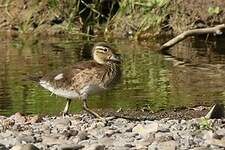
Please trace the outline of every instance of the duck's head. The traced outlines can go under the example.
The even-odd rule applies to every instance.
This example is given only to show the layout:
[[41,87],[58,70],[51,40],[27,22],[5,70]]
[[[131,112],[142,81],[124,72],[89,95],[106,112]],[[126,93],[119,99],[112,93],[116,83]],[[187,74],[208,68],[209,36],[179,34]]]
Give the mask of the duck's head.
[[92,50],[93,59],[98,63],[100,64],[115,63],[120,63],[121,61],[121,60],[118,54],[117,55],[115,49],[111,47],[111,46],[104,42],[100,42],[96,44],[95,44]]

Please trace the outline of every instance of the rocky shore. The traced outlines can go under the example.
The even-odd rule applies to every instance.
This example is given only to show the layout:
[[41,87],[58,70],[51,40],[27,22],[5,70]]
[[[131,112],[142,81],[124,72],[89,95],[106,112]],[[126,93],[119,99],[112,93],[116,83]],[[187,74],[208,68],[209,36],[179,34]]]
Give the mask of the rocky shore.
[[151,150],[169,150],[182,149],[205,150],[223,150],[225,147],[225,119],[212,119],[198,118],[186,120],[178,119],[170,119],[166,118],[158,120],[153,120],[133,121],[126,119],[109,117],[107,118],[107,123],[102,122],[86,114],[77,114],[62,118],[61,116],[54,117],[44,116],[46,117],[34,116],[30,117],[21,115],[19,112],[9,117],[0,116],[1,125],[0,126],[0,150],[6,150],[10,149],[15,150],[36,150],[40,149],[63,150],[77,150],[81,149],[90,150],[143,150],[147,149]]

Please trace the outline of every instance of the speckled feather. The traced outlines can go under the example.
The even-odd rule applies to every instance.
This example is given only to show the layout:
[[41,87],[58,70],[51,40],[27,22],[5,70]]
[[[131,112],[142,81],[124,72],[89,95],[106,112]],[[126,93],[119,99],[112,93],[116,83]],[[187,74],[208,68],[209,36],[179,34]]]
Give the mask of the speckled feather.
[[[70,90],[75,91],[80,94],[81,91],[85,86],[90,85],[96,86],[102,89],[106,89],[111,87],[112,86],[119,80],[121,72],[120,71],[118,64],[114,63],[100,64],[94,61],[83,61],[71,66],[65,67],[67,68],[57,70],[45,76],[41,79],[41,81],[45,81],[49,83],[50,85],[56,89],[58,88],[66,90]],[[57,79],[55,78],[58,77]]]

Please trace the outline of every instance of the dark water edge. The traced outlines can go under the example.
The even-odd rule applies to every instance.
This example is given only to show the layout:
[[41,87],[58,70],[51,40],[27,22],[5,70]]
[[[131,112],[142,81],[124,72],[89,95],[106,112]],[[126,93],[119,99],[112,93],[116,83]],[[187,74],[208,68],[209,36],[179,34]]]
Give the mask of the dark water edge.
[[[119,51],[123,60],[123,77],[121,83],[111,90],[103,93],[100,95],[91,96],[88,101],[91,108],[95,109],[104,110],[111,109],[115,111],[121,108],[124,110],[130,109],[136,111],[148,111],[153,112],[172,109],[179,107],[209,106],[218,101],[223,102],[225,85],[224,78],[225,69],[224,60],[224,54],[220,54],[225,48],[221,46],[205,46],[203,42],[199,40],[196,45],[193,41],[189,41],[173,48],[170,54],[175,57],[161,55],[156,52],[158,43],[157,41],[138,43],[133,41],[117,39],[110,39],[109,42],[113,44]],[[58,68],[84,60],[90,59],[90,49],[95,41],[102,41],[101,38],[89,41],[79,38],[70,39],[64,38],[52,38],[32,39],[28,37],[24,38],[4,38],[2,35],[1,39],[0,60],[0,115],[10,115],[16,112],[21,112],[29,114],[57,114],[62,111],[65,104],[64,99],[53,95],[39,86],[39,85],[26,79],[28,75],[37,76],[44,74]],[[78,112],[82,110],[81,103],[76,99],[72,104],[71,112]]]

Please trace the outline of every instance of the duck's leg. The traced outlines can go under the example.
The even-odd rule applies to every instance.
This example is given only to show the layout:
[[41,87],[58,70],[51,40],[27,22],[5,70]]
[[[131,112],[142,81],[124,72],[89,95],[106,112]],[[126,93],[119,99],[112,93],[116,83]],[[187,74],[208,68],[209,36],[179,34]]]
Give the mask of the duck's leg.
[[87,99],[83,99],[83,109],[94,116],[95,117],[99,119],[104,120],[101,116],[92,110],[88,108],[87,101]]
[[70,106],[71,100],[72,99],[67,99],[67,102],[63,112],[63,116],[64,116],[68,115],[68,111]]

